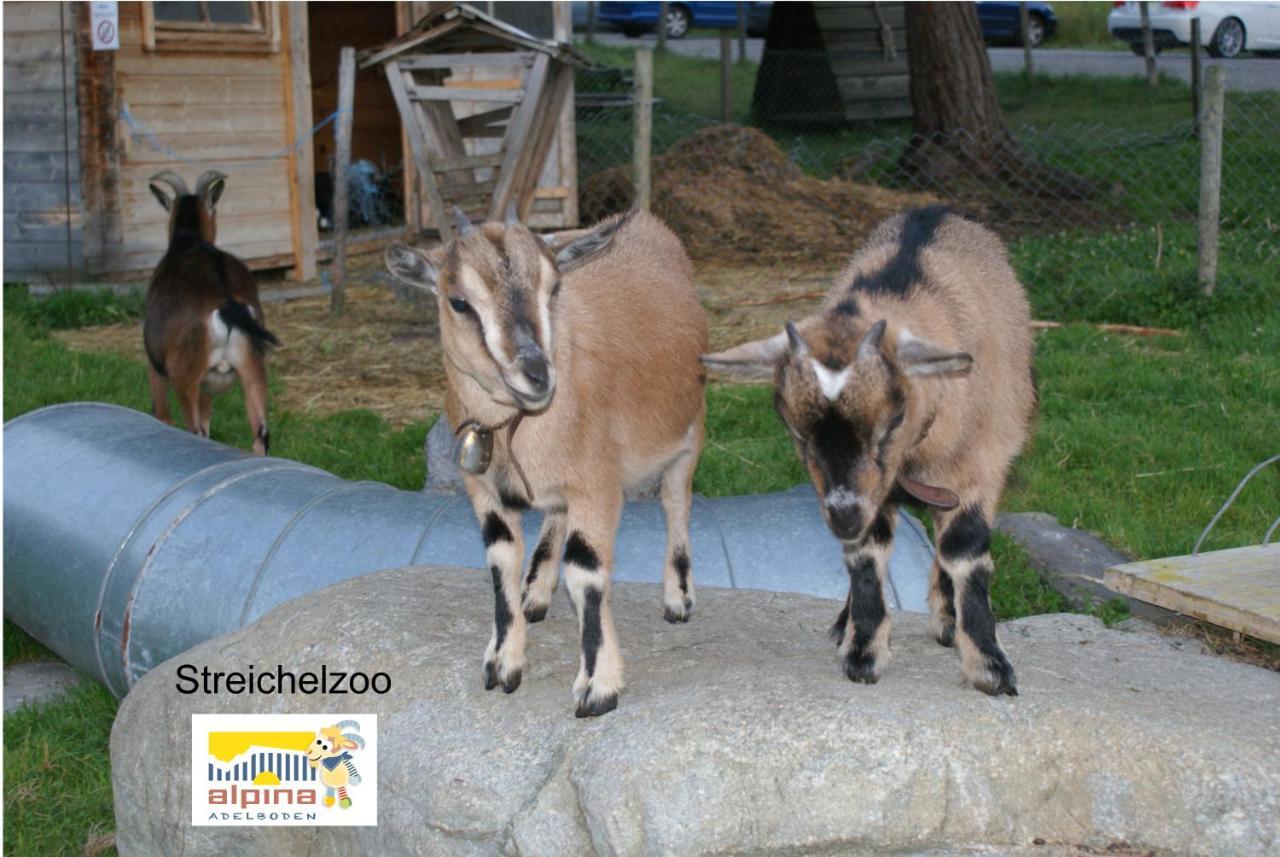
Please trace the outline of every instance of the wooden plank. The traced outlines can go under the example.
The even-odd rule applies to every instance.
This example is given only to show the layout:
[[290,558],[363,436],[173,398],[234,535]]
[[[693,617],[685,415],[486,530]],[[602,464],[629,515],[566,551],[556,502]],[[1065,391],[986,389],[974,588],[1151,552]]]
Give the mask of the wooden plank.
[[1113,590],[1146,602],[1261,639],[1280,644],[1280,543],[1263,546],[1250,546],[1201,554],[1135,562],[1107,569],[1104,575],[1104,584]]
[[443,187],[439,190],[444,200],[449,202],[471,198],[487,198],[493,191],[496,185],[496,180],[480,182],[474,182]]
[[857,53],[835,53],[830,55],[830,64],[832,72],[837,78],[853,76],[896,75],[907,74],[908,65],[905,54],[900,54],[893,60],[885,61],[879,51],[873,55],[861,52]]
[[557,63],[553,69],[550,90],[541,113],[536,119],[535,130],[531,137],[528,152],[521,165],[522,174],[517,178],[518,210],[522,220],[527,220],[535,189],[538,184],[559,125],[561,111],[566,101],[572,84],[573,72],[572,67]]
[[4,28],[6,32],[27,32],[60,29],[60,12],[57,3],[31,2],[14,2],[4,4]]
[[[579,220],[578,195],[578,177],[575,116],[576,108],[575,75],[570,75],[569,88],[562,110],[556,142],[559,171],[558,181],[566,186],[567,194],[563,201],[560,216],[549,225],[558,228],[577,225]],[[553,36],[558,42],[573,43],[571,4],[557,3],[553,5]],[[589,7],[594,11],[594,2]]]
[[302,4],[287,4],[286,10],[288,35],[285,65],[288,71],[285,88],[287,113],[292,119],[288,145],[296,147],[289,156],[292,174],[291,217],[294,258],[294,278],[303,280],[314,278],[317,269],[316,250],[318,242],[318,225],[315,207],[313,147],[310,140],[310,131],[313,124],[306,7]]
[[397,56],[424,42],[432,40],[459,28],[463,22],[458,17],[444,22],[408,38],[402,39],[378,52],[367,56],[358,55],[359,67],[363,69],[391,61]]
[[442,240],[447,242],[453,238],[454,230],[429,163],[429,155],[424,130],[418,122],[406,89],[403,72],[396,61],[392,60],[385,63],[383,67],[401,116],[403,126],[410,143],[415,168],[420,179]]
[[502,163],[504,155],[500,153],[473,155],[451,158],[444,158],[432,157],[430,163],[435,172],[446,172],[498,166]]
[[508,122],[512,114],[514,107],[509,105],[475,114],[458,119],[459,128],[463,136],[469,138],[502,136],[506,129],[499,124]]
[[445,87],[462,88],[501,89],[515,90],[523,88],[523,78],[462,78],[452,77],[446,79],[443,84]]
[[148,76],[144,77],[124,76],[118,83],[132,109],[151,106],[166,106],[227,105],[243,108],[247,106],[264,106],[279,107],[281,103],[279,76],[264,79],[255,77],[233,77],[210,79],[201,78]]
[[505,103],[519,103],[524,100],[525,94],[522,90],[496,89],[489,89],[473,87],[433,86],[424,86],[416,85],[407,91],[411,100],[430,101],[471,101]]
[[531,66],[534,60],[534,52],[496,52],[490,53],[447,54],[408,56],[400,58],[398,62],[402,69],[414,71],[425,69],[451,69],[459,67],[500,67]]
[[[859,29],[880,30],[881,24],[873,3],[828,3],[818,2],[813,4],[815,19],[820,29]],[[905,3],[880,3],[880,15],[891,28],[905,28]]]
[[[288,116],[278,109],[269,111],[249,110],[229,105],[198,105],[148,106],[143,109],[132,110],[134,105],[130,104],[131,111],[138,122],[147,127],[163,141],[180,134],[220,132],[232,137],[242,133],[272,133],[283,142],[289,126]],[[311,111],[309,98],[305,109],[308,115]],[[281,105],[282,98],[275,103]],[[306,131],[311,132],[309,124]]]
[[74,183],[80,181],[80,170],[75,158],[71,159],[69,172],[62,151],[50,152],[23,152],[5,151],[3,158],[3,178],[5,182],[65,182],[69,178]]
[[506,157],[500,170],[498,183],[489,207],[489,219],[501,220],[516,188],[517,171],[530,135],[543,91],[547,84],[551,66],[551,58],[545,54],[538,54],[527,78],[524,91],[525,99],[514,112],[502,148]]
[[864,76],[837,78],[837,88],[843,100],[857,100],[869,98],[909,98],[909,74],[888,76]]

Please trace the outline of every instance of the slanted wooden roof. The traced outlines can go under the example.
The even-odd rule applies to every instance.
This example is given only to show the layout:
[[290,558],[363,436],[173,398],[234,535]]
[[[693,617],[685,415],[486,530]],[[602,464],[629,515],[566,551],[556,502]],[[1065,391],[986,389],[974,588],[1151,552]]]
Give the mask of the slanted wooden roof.
[[589,67],[593,64],[571,45],[564,42],[540,39],[466,4],[453,4],[427,14],[408,32],[378,47],[362,51],[357,58],[361,69],[392,60],[409,51],[419,54],[463,54],[502,51],[532,51],[545,54],[556,60],[579,67]]

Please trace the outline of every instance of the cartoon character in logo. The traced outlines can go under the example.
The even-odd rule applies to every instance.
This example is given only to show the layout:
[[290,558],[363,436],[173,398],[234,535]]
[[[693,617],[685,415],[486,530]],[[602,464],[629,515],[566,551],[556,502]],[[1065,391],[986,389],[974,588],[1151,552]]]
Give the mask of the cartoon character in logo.
[[363,750],[366,742],[359,734],[359,722],[352,720],[346,720],[332,726],[319,729],[316,739],[307,747],[307,757],[312,768],[318,769],[320,779],[326,788],[325,806],[330,807],[334,806],[336,793],[339,806],[344,809],[350,808],[352,802],[347,792],[347,787],[361,784],[361,777],[352,760],[350,750]]

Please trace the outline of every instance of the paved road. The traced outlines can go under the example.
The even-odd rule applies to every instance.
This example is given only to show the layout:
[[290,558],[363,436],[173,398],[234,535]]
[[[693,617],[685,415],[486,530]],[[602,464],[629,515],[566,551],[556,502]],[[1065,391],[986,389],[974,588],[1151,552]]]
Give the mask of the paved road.
[[[1037,70],[1053,75],[1077,74],[1099,76],[1145,76],[1145,67],[1142,59],[1127,52],[1066,49],[1039,49],[1034,56]],[[1225,68],[1228,89],[1247,91],[1280,89],[1280,59],[1267,59],[1252,57],[1230,60],[1215,60],[1203,57],[1204,64],[1220,64]],[[671,50],[682,55],[715,58],[719,56],[719,40],[710,38],[691,38],[668,41]],[[1185,81],[1190,79],[1190,58],[1187,52],[1162,54],[1157,59],[1159,70]],[[1022,69],[1023,57],[1021,48],[988,48],[994,70],[1018,71]],[[600,34],[596,39],[607,44],[654,44],[653,36],[630,38],[617,34]],[[747,58],[755,63],[760,61],[763,45],[763,39],[747,39]],[[734,40],[734,54],[737,59],[737,44]]]
[[[1143,59],[1128,52],[1067,49],[1041,49],[1034,52],[1035,69],[1052,75],[1145,76],[1145,65]],[[1224,67],[1228,89],[1241,91],[1280,90],[1280,60],[1251,57],[1219,61],[1202,56],[1203,65],[1220,65]],[[1162,54],[1157,57],[1157,69],[1171,76],[1190,82],[1190,54],[1185,52]],[[1020,71],[1023,67],[1023,53],[1021,48],[988,48],[993,69],[1000,71]]]

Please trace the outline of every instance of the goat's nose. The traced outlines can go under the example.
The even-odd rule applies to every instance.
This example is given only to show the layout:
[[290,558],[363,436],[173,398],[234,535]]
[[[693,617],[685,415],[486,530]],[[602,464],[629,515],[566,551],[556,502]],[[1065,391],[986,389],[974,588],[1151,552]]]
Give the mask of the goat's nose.
[[863,522],[863,515],[860,506],[854,503],[842,503],[838,504],[828,503],[827,508],[830,526],[834,534],[840,538],[854,538],[860,534]]
[[546,359],[540,355],[528,356],[519,358],[519,368],[527,381],[532,391],[537,395],[541,395],[547,391],[549,383],[549,369]]

